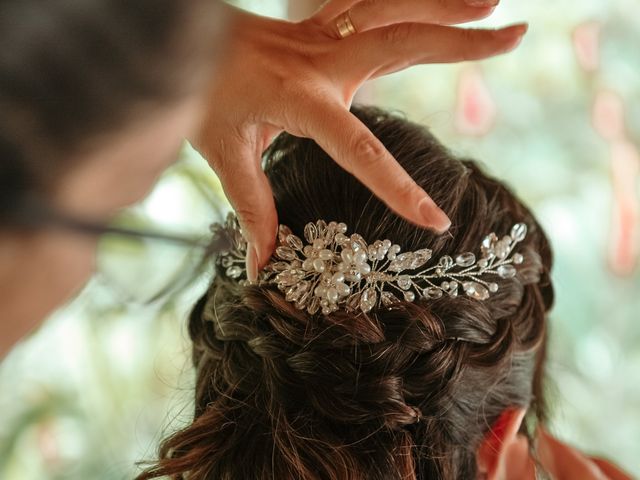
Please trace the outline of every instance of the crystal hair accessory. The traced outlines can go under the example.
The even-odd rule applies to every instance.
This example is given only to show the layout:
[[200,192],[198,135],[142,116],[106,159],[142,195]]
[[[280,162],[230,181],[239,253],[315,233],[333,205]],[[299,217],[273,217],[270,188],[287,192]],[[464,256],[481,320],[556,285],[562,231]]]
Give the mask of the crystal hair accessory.
[[[507,279],[517,275],[515,265],[523,263],[523,255],[513,251],[517,244],[523,241],[527,233],[527,226],[523,223],[516,223],[507,235],[500,238],[494,233],[487,234],[481,242],[479,259],[473,252],[466,252],[453,256],[445,255],[432,263],[432,250],[426,249],[401,253],[401,247],[387,239],[375,241],[369,245],[357,232],[348,236],[345,223],[319,221],[305,225],[304,240],[293,234],[288,227],[280,225],[278,235],[278,245],[272,259],[259,275],[257,285],[276,285],[295,306],[312,314],[319,312],[327,315],[341,308],[353,312],[368,312],[375,308],[389,306],[401,301],[412,302],[418,299],[434,299],[447,295],[454,297],[461,291],[469,297],[478,300],[485,300],[500,287],[490,280],[491,276]],[[217,224],[212,227],[213,233],[228,235],[231,247],[219,255],[217,261],[228,278],[247,284],[245,266],[246,244],[235,216],[230,214],[225,225]]]

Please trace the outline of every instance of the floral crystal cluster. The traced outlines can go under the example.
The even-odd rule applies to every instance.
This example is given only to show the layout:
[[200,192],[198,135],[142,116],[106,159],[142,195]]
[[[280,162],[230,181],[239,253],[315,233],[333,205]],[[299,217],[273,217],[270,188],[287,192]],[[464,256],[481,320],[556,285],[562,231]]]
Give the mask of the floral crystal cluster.
[[[319,221],[304,226],[304,241],[285,226],[279,226],[278,246],[270,262],[259,275],[258,285],[276,285],[284,294],[287,301],[294,303],[296,307],[312,314],[320,312],[327,315],[340,308],[354,312],[368,312],[375,308],[388,306],[401,301],[414,302],[417,298],[434,299],[447,295],[455,297],[461,292],[474,299],[485,300],[498,290],[498,284],[487,279],[492,275],[505,279],[514,277],[516,273],[515,265],[523,263],[523,254],[514,253],[514,247],[526,237],[527,227],[524,223],[515,224],[508,235],[501,238],[492,232],[482,240],[479,259],[473,252],[464,252],[453,257],[446,255],[431,263],[432,251],[427,249],[401,253],[401,247],[387,239],[375,241],[370,245],[357,233],[347,235],[347,226],[343,223]],[[225,227],[219,226],[231,239],[231,248],[221,254],[218,260],[227,277],[247,283],[245,268],[246,245],[236,220],[231,214]]]

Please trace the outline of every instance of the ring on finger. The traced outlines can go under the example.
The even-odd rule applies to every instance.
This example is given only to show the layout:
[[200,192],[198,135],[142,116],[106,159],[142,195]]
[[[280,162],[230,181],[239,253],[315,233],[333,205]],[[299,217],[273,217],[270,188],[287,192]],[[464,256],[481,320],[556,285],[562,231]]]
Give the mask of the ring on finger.
[[337,18],[336,23],[338,33],[341,39],[343,39],[349,36],[357,33],[356,29],[351,18],[350,11],[349,9]]

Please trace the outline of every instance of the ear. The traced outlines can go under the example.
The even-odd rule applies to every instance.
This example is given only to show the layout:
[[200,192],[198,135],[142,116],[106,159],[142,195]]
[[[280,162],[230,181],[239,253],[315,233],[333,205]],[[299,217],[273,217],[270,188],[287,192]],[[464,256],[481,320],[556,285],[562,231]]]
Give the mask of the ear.
[[486,434],[479,447],[477,453],[478,472],[484,474],[488,480],[494,480],[500,478],[499,474],[505,463],[508,446],[515,441],[519,430],[527,410],[524,408],[511,408],[504,411]]

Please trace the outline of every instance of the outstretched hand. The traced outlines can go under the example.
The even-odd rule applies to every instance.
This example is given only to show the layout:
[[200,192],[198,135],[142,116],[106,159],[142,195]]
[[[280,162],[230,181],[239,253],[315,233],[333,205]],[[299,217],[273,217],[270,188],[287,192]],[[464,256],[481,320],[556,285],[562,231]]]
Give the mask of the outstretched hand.
[[[253,279],[272,254],[278,222],[271,188],[261,166],[261,156],[274,137],[284,130],[294,135],[313,139],[343,168],[354,175],[395,212],[418,225],[444,231],[451,225],[448,217],[412,179],[378,140],[348,109],[356,92],[365,81],[419,64],[454,62],[481,59],[509,51],[518,45],[527,27],[521,24],[496,30],[466,29],[450,26],[489,16],[498,0],[393,0],[330,0],[312,17],[297,24],[258,16],[230,7],[231,30],[227,56],[218,66],[208,99],[208,113],[193,143],[219,176],[226,194],[235,209],[248,242],[247,267],[249,278]],[[357,33],[341,39],[337,21],[347,10]]]

